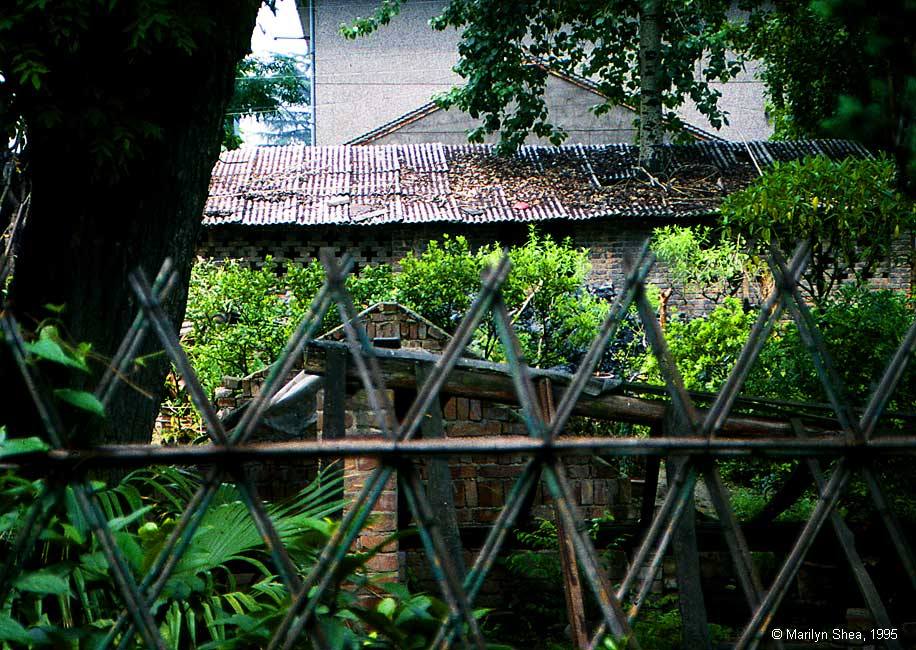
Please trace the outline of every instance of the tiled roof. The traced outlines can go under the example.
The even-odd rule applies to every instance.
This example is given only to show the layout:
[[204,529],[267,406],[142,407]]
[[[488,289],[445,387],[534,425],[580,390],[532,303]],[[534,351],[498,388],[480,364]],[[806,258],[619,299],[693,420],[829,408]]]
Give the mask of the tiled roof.
[[[396,118],[374,128],[353,139],[349,140],[344,144],[359,145],[371,144],[377,140],[398,130],[441,109],[434,102],[430,101]],[[585,77],[557,69],[544,60],[532,58],[530,63],[543,69],[548,73],[604,98],[607,96],[601,92],[599,84]],[[721,137],[691,124],[683,123],[681,128],[687,134],[700,141],[723,141]],[[636,117],[637,109],[621,102],[620,106],[632,112]]]
[[820,154],[836,159],[869,156],[868,150],[856,143],[837,140],[735,143],[718,141],[666,146],[668,163],[664,172],[651,177],[637,167],[637,149],[631,145],[574,145],[554,147],[524,146],[513,156],[498,157],[492,145],[451,145],[431,144],[311,147],[303,145],[244,148],[222,154],[214,169],[204,215],[205,225],[368,225],[445,222],[474,223],[499,222],[534,222],[553,219],[583,220],[604,217],[676,219],[714,214],[724,194],[745,186],[761,168],[775,161]]

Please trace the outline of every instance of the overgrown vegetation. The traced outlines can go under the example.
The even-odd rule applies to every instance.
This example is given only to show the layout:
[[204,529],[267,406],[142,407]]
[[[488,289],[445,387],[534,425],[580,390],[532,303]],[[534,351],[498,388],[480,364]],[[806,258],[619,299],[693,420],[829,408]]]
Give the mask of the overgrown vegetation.
[[[234,485],[222,483],[151,612],[168,648],[262,648],[290,606],[290,594],[274,570],[265,544]],[[70,486],[66,488],[62,506],[55,508],[39,541],[40,554],[24,564],[0,613],[0,647],[92,648],[105,637],[122,608],[106,557],[77,504]],[[338,574],[351,587],[331,591],[318,608],[318,623],[334,648],[414,649],[427,647],[449,611],[445,603],[424,594],[412,594],[401,585],[368,581],[363,566],[378,549],[348,555]],[[192,471],[158,467],[132,472],[114,486],[92,481],[91,489],[136,580],[146,574],[201,483],[201,477]],[[288,500],[264,505],[299,572],[304,576],[338,524],[327,518],[341,508],[342,472],[334,468],[320,473],[312,482]],[[39,499],[43,508],[52,509],[51,499],[41,481],[27,479],[7,471],[0,478],[0,557],[7,558],[17,534],[21,533],[29,506]],[[27,450],[0,439],[0,458]],[[359,596],[361,589],[376,596],[368,600]],[[305,638],[295,647],[312,647]]]
[[731,229],[735,236],[744,236],[760,247],[775,242],[784,251],[790,251],[798,240],[808,240],[812,247],[811,259],[801,287],[816,303],[824,300],[833,288],[847,278],[860,283],[871,278],[879,265],[891,266],[896,261],[893,256],[893,240],[916,225],[916,213],[912,202],[895,189],[895,172],[893,164],[887,158],[861,159],[849,158],[838,162],[817,155],[803,160],[775,164],[745,189],[727,196],[722,205],[723,224]]
[[[185,340],[187,351],[206,388],[213,390],[224,375],[243,376],[266,366],[276,358],[294,326],[301,320],[325,276],[317,260],[305,266],[290,263],[281,267],[269,258],[262,267],[254,270],[236,262],[200,261],[193,272],[187,316],[192,327]],[[507,249],[513,267],[503,289],[504,300],[518,331],[523,350],[532,366],[577,366],[607,312],[610,296],[585,288],[589,265],[587,251],[574,248],[569,241],[557,241],[532,229],[525,244]],[[397,273],[387,265],[367,265],[349,277],[347,285],[358,310],[380,301],[395,301],[409,307],[447,331],[454,331],[480,287],[482,271],[496,260],[503,250],[496,244],[472,251],[465,238],[444,236],[440,241],[432,241],[422,254],[408,254]],[[624,372],[631,367],[631,358],[641,348],[632,322],[605,357],[602,369],[608,371]],[[504,358],[492,318],[488,317],[474,335],[474,349],[486,358],[499,361]],[[340,323],[337,310],[330,311],[321,327],[325,332]]]

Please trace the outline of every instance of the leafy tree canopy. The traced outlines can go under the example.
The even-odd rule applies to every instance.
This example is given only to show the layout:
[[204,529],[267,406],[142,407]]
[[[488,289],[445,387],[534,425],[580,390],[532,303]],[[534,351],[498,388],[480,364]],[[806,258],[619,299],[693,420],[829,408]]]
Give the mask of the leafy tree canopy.
[[[657,85],[667,124],[673,131],[681,124],[673,110],[689,100],[717,127],[727,122],[727,117],[717,104],[719,94],[709,82],[730,80],[741,68],[741,60],[728,51],[727,11],[732,3],[725,0],[672,0],[661,3],[649,3],[632,0],[564,0],[548,3],[532,1],[518,2],[450,0],[442,14],[432,20],[432,28],[443,30],[452,27],[463,30],[458,48],[460,60],[455,69],[465,80],[465,84],[437,98],[442,107],[458,107],[483,123],[469,134],[471,141],[481,141],[486,134],[499,133],[503,150],[516,149],[530,132],[557,143],[567,137],[561,126],[551,122],[543,96],[547,75],[542,68],[530,65],[532,57],[543,58],[558,69],[582,74],[597,81],[607,101],[595,108],[599,115],[618,103],[639,103],[644,85],[640,63],[640,19],[649,4],[658,5],[657,25],[660,44],[656,54],[658,67]],[[353,38],[370,33],[388,22],[399,12],[401,0],[383,0],[373,15],[341,27],[343,35]]]
[[[194,54],[221,26],[205,6],[198,2],[178,3],[161,0],[137,0],[130,2],[112,2],[100,0],[10,0],[0,12],[0,131],[7,138],[13,138],[25,129],[63,128],[72,132],[80,142],[88,143],[86,160],[98,168],[99,176],[111,179],[132,157],[140,155],[145,143],[167,136],[168,126],[161,117],[143,106],[150,104],[152,89],[147,83],[126,83],[118,76],[130,68],[140,78],[153,71],[149,65],[166,65],[168,55],[177,59]],[[122,59],[116,63],[110,60],[112,50],[119,51]],[[99,42],[116,37],[117,43]],[[168,73],[180,76],[180,68]]]
[[746,188],[727,197],[721,207],[723,224],[761,244],[778,243],[782,250],[791,250],[798,240],[809,240],[812,246],[812,257],[803,286],[816,302],[822,302],[834,285],[846,278],[866,281],[880,264],[893,261],[893,240],[916,223],[916,213],[912,202],[894,188],[895,170],[890,160],[883,157],[865,160],[851,159],[835,162],[823,157],[813,157],[802,160],[776,164]]
[[273,54],[265,59],[249,55],[238,65],[236,78],[235,91],[228,107],[224,128],[225,133],[223,143],[226,148],[233,149],[241,145],[242,141],[235,128],[236,122],[240,117],[251,117],[265,123],[280,124],[290,121],[292,116],[288,107],[309,103],[310,94],[309,82],[302,69],[302,63],[299,57],[280,54]]
[[876,72],[872,63],[863,56],[865,33],[860,25],[848,27],[834,17],[824,15],[805,2],[779,2],[765,8],[753,11],[747,21],[735,25],[733,35],[736,45],[747,50],[749,56],[761,62],[760,78],[765,82],[774,120],[774,139],[811,138],[825,135],[824,121],[835,113],[841,96],[862,93],[867,89],[870,77]]
[[916,191],[916,52],[912,31],[903,27],[916,23],[916,5],[907,0],[888,0],[877,6],[864,0],[814,0],[809,2],[773,2],[755,10],[746,24],[735,29],[736,44],[764,63],[762,75],[776,112],[776,137],[809,137],[827,134],[864,141],[893,155],[898,169],[900,187],[912,196]]

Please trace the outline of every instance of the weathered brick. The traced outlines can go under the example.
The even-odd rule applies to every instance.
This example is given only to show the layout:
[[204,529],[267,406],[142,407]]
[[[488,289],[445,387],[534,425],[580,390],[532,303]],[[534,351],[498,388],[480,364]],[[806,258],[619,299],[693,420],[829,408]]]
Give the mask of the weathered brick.
[[397,528],[396,514],[392,513],[373,512],[370,516],[369,520],[364,528],[364,532],[394,532]]
[[449,436],[456,437],[480,436],[486,434],[486,429],[479,423],[458,420],[448,425],[447,430]]
[[396,512],[397,508],[397,497],[396,493],[390,492],[383,492],[379,497],[378,501],[376,502],[375,511],[382,512]]
[[478,476],[486,478],[502,478],[519,476],[520,470],[518,466],[514,465],[497,465],[483,465],[478,468]]
[[450,465],[450,469],[453,479],[476,477],[476,467],[465,464]]
[[392,540],[390,535],[378,534],[363,534],[358,538],[362,549],[367,550],[374,548],[379,545],[385,543],[380,552],[396,552],[398,548],[398,543],[396,539]]
[[477,485],[475,481],[466,481],[464,484],[465,499],[467,507],[475,507],[479,505]]
[[377,458],[365,457],[359,457],[357,460],[357,468],[361,471],[368,471],[377,468],[380,464]]
[[457,418],[459,421],[463,420],[467,420],[469,415],[469,400],[466,398],[457,398],[456,401]]
[[482,418],[482,408],[481,401],[476,399],[470,399],[469,402],[469,411],[468,416],[471,420],[476,421],[480,421]]
[[490,480],[477,482],[478,500],[478,504],[482,507],[502,506],[504,502],[502,484],[500,481]]
[[379,572],[397,572],[399,567],[398,557],[397,553],[379,553],[366,561],[366,566],[368,570]]

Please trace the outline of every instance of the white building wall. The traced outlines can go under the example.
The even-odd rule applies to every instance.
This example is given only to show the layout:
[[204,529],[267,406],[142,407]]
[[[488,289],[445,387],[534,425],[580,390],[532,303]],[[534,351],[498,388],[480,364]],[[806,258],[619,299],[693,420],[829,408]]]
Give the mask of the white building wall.
[[[462,81],[451,69],[458,62],[457,45],[460,34],[452,29],[442,32],[433,31],[428,25],[429,20],[440,13],[445,0],[410,0],[403,3],[400,15],[372,35],[351,41],[338,34],[340,25],[371,14],[377,6],[377,0],[314,0],[316,24],[316,145],[342,144],[425,104],[435,93],[446,91]],[[548,89],[548,104],[553,122],[563,126],[570,132],[569,143],[634,142],[631,112],[617,108],[603,120],[597,119],[586,110],[601,100],[598,96],[552,76]],[[752,66],[735,81],[713,86],[722,92],[721,106],[729,112],[730,125],[717,132],[722,138],[740,140],[766,139],[771,132],[764,113],[763,84],[755,79]],[[402,134],[387,136],[376,143],[438,141],[452,143],[465,142],[464,131],[479,125],[476,121],[453,110],[434,113],[405,128]],[[693,106],[684,106],[677,112],[690,124],[715,132]],[[299,0],[305,7],[308,0]]]

